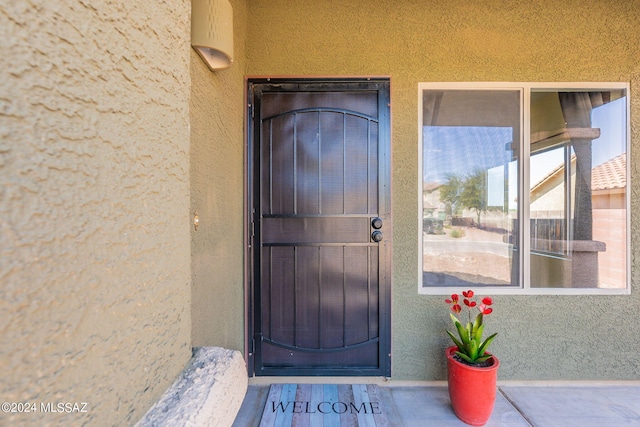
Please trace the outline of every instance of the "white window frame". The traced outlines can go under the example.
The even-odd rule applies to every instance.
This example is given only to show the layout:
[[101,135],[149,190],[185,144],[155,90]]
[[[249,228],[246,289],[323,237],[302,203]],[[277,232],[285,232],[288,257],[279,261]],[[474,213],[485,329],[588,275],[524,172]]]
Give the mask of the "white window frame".
[[[630,84],[626,82],[446,82],[424,83],[418,83],[418,228],[419,232],[418,237],[418,293],[428,295],[449,295],[462,289],[450,287],[423,286],[423,149],[423,91],[432,89],[451,90],[473,89],[480,90],[511,90],[520,91],[521,122],[520,151],[522,155],[522,165],[519,165],[519,193],[521,201],[519,207],[520,215],[522,219],[519,223],[520,246],[523,250],[518,252],[519,272],[520,276],[518,286],[478,286],[474,288],[478,293],[500,295],[629,295],[631,275],[631,234],[630,224],[631,208],[631,165],[632,161],[630,121]],[[541,91],[545,90],[572,91],[624,89],[626,96],[626,150],[627,148],[625,203],[626,213],[626,288],[609,289],[605,288],[533,288],[530,283],[530,263],[524,259],[530,254],[530,229],[529,172],[530,150],[530,96],[532,91]]]

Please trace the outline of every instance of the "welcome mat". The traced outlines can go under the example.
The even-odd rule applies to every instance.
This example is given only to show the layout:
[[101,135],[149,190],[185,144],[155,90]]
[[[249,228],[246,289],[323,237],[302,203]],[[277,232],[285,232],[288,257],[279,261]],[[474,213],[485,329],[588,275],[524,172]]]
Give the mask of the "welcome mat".
[[377,386],[364,384],[330,384],[272,384],[270,389],[259,427],[320,427],[324,426],[339,427],[389,427],[389,423],[384,411],[380,400]]

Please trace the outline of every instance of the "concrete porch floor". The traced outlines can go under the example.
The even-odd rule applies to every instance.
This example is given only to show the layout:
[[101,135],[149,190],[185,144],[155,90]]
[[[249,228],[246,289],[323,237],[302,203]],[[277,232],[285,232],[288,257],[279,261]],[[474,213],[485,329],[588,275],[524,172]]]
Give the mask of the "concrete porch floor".
[[[512,382],[499,382],[494,411],[486,427],[517,427],[524,426],[547,427],[599,427],[640,426],[640,381],[617,382]],[[243,404],[232,427],[258,427],[270,386],[274,383],[309,383],[342,384],[360,383],[375,384],[379,386],[382,406],[386,412],[392,427],[449,426],[467,426],[459,421],[451,409],[446,382],[426,382],[385,380],[380,378],[344,377],[257,377],[249,380],[249,386]]]

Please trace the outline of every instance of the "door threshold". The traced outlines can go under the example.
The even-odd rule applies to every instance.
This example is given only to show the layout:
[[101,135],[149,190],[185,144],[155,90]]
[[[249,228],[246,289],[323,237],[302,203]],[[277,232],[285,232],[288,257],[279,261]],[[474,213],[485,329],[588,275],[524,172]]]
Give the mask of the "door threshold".
[[249,385],[292,384],[369,384],[384,385],[391,379],[384,377],[343,376],[258,376],[249,378]]

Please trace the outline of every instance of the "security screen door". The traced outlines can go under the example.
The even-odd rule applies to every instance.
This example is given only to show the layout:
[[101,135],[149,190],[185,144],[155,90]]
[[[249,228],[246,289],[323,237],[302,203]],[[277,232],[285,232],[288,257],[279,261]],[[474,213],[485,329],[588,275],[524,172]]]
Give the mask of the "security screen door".
[[251,118],[250,125],[250,238],[252,261],[253,317],[253,361],[255,375],[390,375],[390,265],[391,259],[390,194],[389,79],[367,79],[329,80],[249,79],[248,91]]

